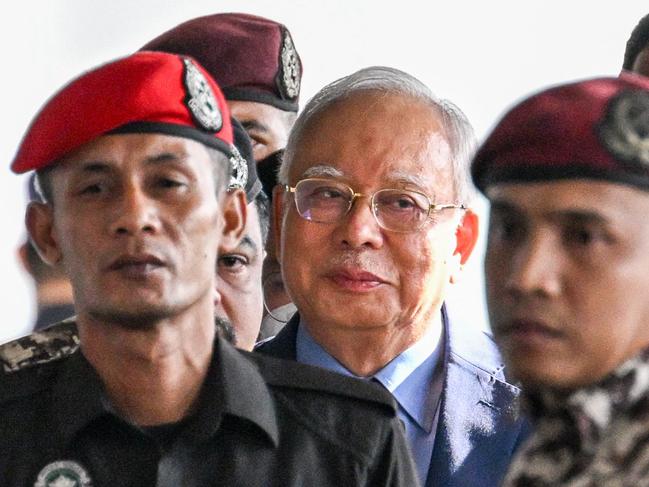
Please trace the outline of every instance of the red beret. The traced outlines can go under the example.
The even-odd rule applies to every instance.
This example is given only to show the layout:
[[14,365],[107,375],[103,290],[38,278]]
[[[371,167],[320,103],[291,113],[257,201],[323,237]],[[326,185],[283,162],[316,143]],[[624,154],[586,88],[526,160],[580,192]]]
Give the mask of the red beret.
[[649,78],[623,72],[618,78],[598,78],[557,86],[533,95],[511,109],[496,126],[477,152],[471,169],[474,182],[481,191],[495,183],[536,181],[583,178],[604,180],[631,185],[649,190]]
[[226,13],[201,17],[187,21],[164,33],[146,44],[142,50],[161,51],[191,56],[203,65],[219,84],[228,100],[239,100],[257,102],[271,105],[285,111],[297,111],[302,73],[302,65],[288,29],[283,25],[265,18],[241,13]]
[[160,133],[190,138],[220,150],[230,157],[233,138],[229,112],[220,89],[203,68],[191,59],[165,53],[141,52],[125,58],[106,64],[80,76],[64,87],[50,99],[36,116],[23,139],[11,167],[14,172],[19,173],[48,166],[82,145],[106,133]]

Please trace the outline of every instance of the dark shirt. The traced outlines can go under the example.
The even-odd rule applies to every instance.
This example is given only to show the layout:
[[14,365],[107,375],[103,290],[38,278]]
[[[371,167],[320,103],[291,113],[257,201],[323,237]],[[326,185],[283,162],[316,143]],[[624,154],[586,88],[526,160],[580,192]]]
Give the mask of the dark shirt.
[[[4,366],[0,381],[0,486],[33,486],[40,479],[49,482],[81,478],[78,469],[97,487],[118,485],[126,487],[167,486],[417,486],[416,475],[389,395],[375,386],[307,366],[239,351],[217,339],[211,364],[193,415],[179,425],[172,425],[168,428],[140,428],[128,422],[110,407],[98,375],[71,341],[66,353],[50,360],[37,352],[31,355],[40,359],[31,362],[16,352],[25,345],[13,343],[0,346],[0,360]],[[60,342],[62,333],[56,328],[52,331]],[[26,348],[35,347],[33,338]]]

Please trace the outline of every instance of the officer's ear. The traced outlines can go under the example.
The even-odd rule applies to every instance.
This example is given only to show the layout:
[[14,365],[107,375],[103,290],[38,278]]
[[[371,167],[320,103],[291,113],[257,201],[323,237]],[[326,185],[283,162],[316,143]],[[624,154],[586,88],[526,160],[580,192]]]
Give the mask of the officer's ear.
[[51,205],[38,202],[30,202],[26,209],[25,222],[29,235],[34,247],[42,260],[49,265],[53,266],[59,263],[62,258],[57,236],[54,228],[53,209]]
[[456,247],[453,256],[455,264],[451,270],[450,279],[450,283],[458,283],[463,267],[468,260],[476,245],[479,233],[479,218],[472,210],[465,210],[461,220],[456,230]]
[[245,193],[241,188],[226,192],[223,203],[223,214],[224,222],[223,229],[219,246],[219,254],[231,252],[235,250],[243,237],[247,218],[247,205]]

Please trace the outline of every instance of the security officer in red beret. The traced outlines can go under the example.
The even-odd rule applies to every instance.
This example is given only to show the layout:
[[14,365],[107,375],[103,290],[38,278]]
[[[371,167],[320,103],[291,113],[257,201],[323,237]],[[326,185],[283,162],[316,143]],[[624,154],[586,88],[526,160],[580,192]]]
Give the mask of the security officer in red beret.
[[[276,185],[276,173],[279,167],[278,152],[285,147],[298,110],[302,71],[302,63],[287,27],[270,19],[243,13],[223,13],[200,17],[182,23],[147,43],[142,49],[188,55],[198,60],[214,78],[222,89],[233,116],[243,124],[253,142],[253,155],[257,161],[260,174],[271,175]],[[260,338],[272,337],[289,318],[296,311],[284,288],[275,251],[275,239],[271,228],[266,246],[267,254],[264,264],[263,275],[266,308],[269,313],[262,323]]]
[[214,335],[215,266],[218,246],[234,246],[240,238],[245,214],[242,190],[226,191],[233,155],[230,117],[219,87],[192,58],[144,51],[95,69],[74,80],[51,98],[31,123],[11,167],[16,173],[35,170],[45,203],[31,203],[25,216],[30,236],[45,262],[62,264],[70,277],[75,297],[76,320],[50,334],[46,331],[2,346],[0,350],[0,483],[4,486],[192,486],[417,485],[392,400],[378,388],[306,367],[239,352]]
[[474,181],[492,203],[485,268],[491,326],[511,371],[523,383],[526,409],[535,424],[535,430],[514,459],[504,483],[506,487],[608,486],[649,486],[649,271],[649,79],[625,73],[618,78],[591,79],[551,88],[524,100],[505,115],[479,150],[471,167]]

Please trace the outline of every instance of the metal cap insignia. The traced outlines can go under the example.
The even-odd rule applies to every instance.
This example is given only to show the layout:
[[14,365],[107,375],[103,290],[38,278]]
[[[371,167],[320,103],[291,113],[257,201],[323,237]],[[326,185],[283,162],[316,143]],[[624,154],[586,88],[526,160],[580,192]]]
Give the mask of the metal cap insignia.
[[217,101],[211,88],[206,78],[190,59],[183,59],[185,66],[185,85],[187,92],[187,97],[185,103],[189,109],[196,123],[202,128],[211,132],[217,132],[222,128],[223,120]]
[[69,460],[61,460],[46,465],[39,473],[34,487],[92,487],[92,482],[86,470],[77,462]]
[[279,85],[280,91],[284,97],[291,100],[295,100],[299,96],[302,71],[302,67],[290,34],[287,29],[283,29],[283,37],[280,55],[280,62]]
[[248,177],[248,169],[246,160],[242,156],[236,146],[231,146],[232,156],[229,158],[232,166],[232,171],[228,188],[230,190],[237,188],[245,188]]
[[643,165],[649,168],[649,92],[640,90],[631,91],[627,90],[622,92],[610,102],[608,110],[600,128],[600,139],[605,148],[615,157],[622,161]]

